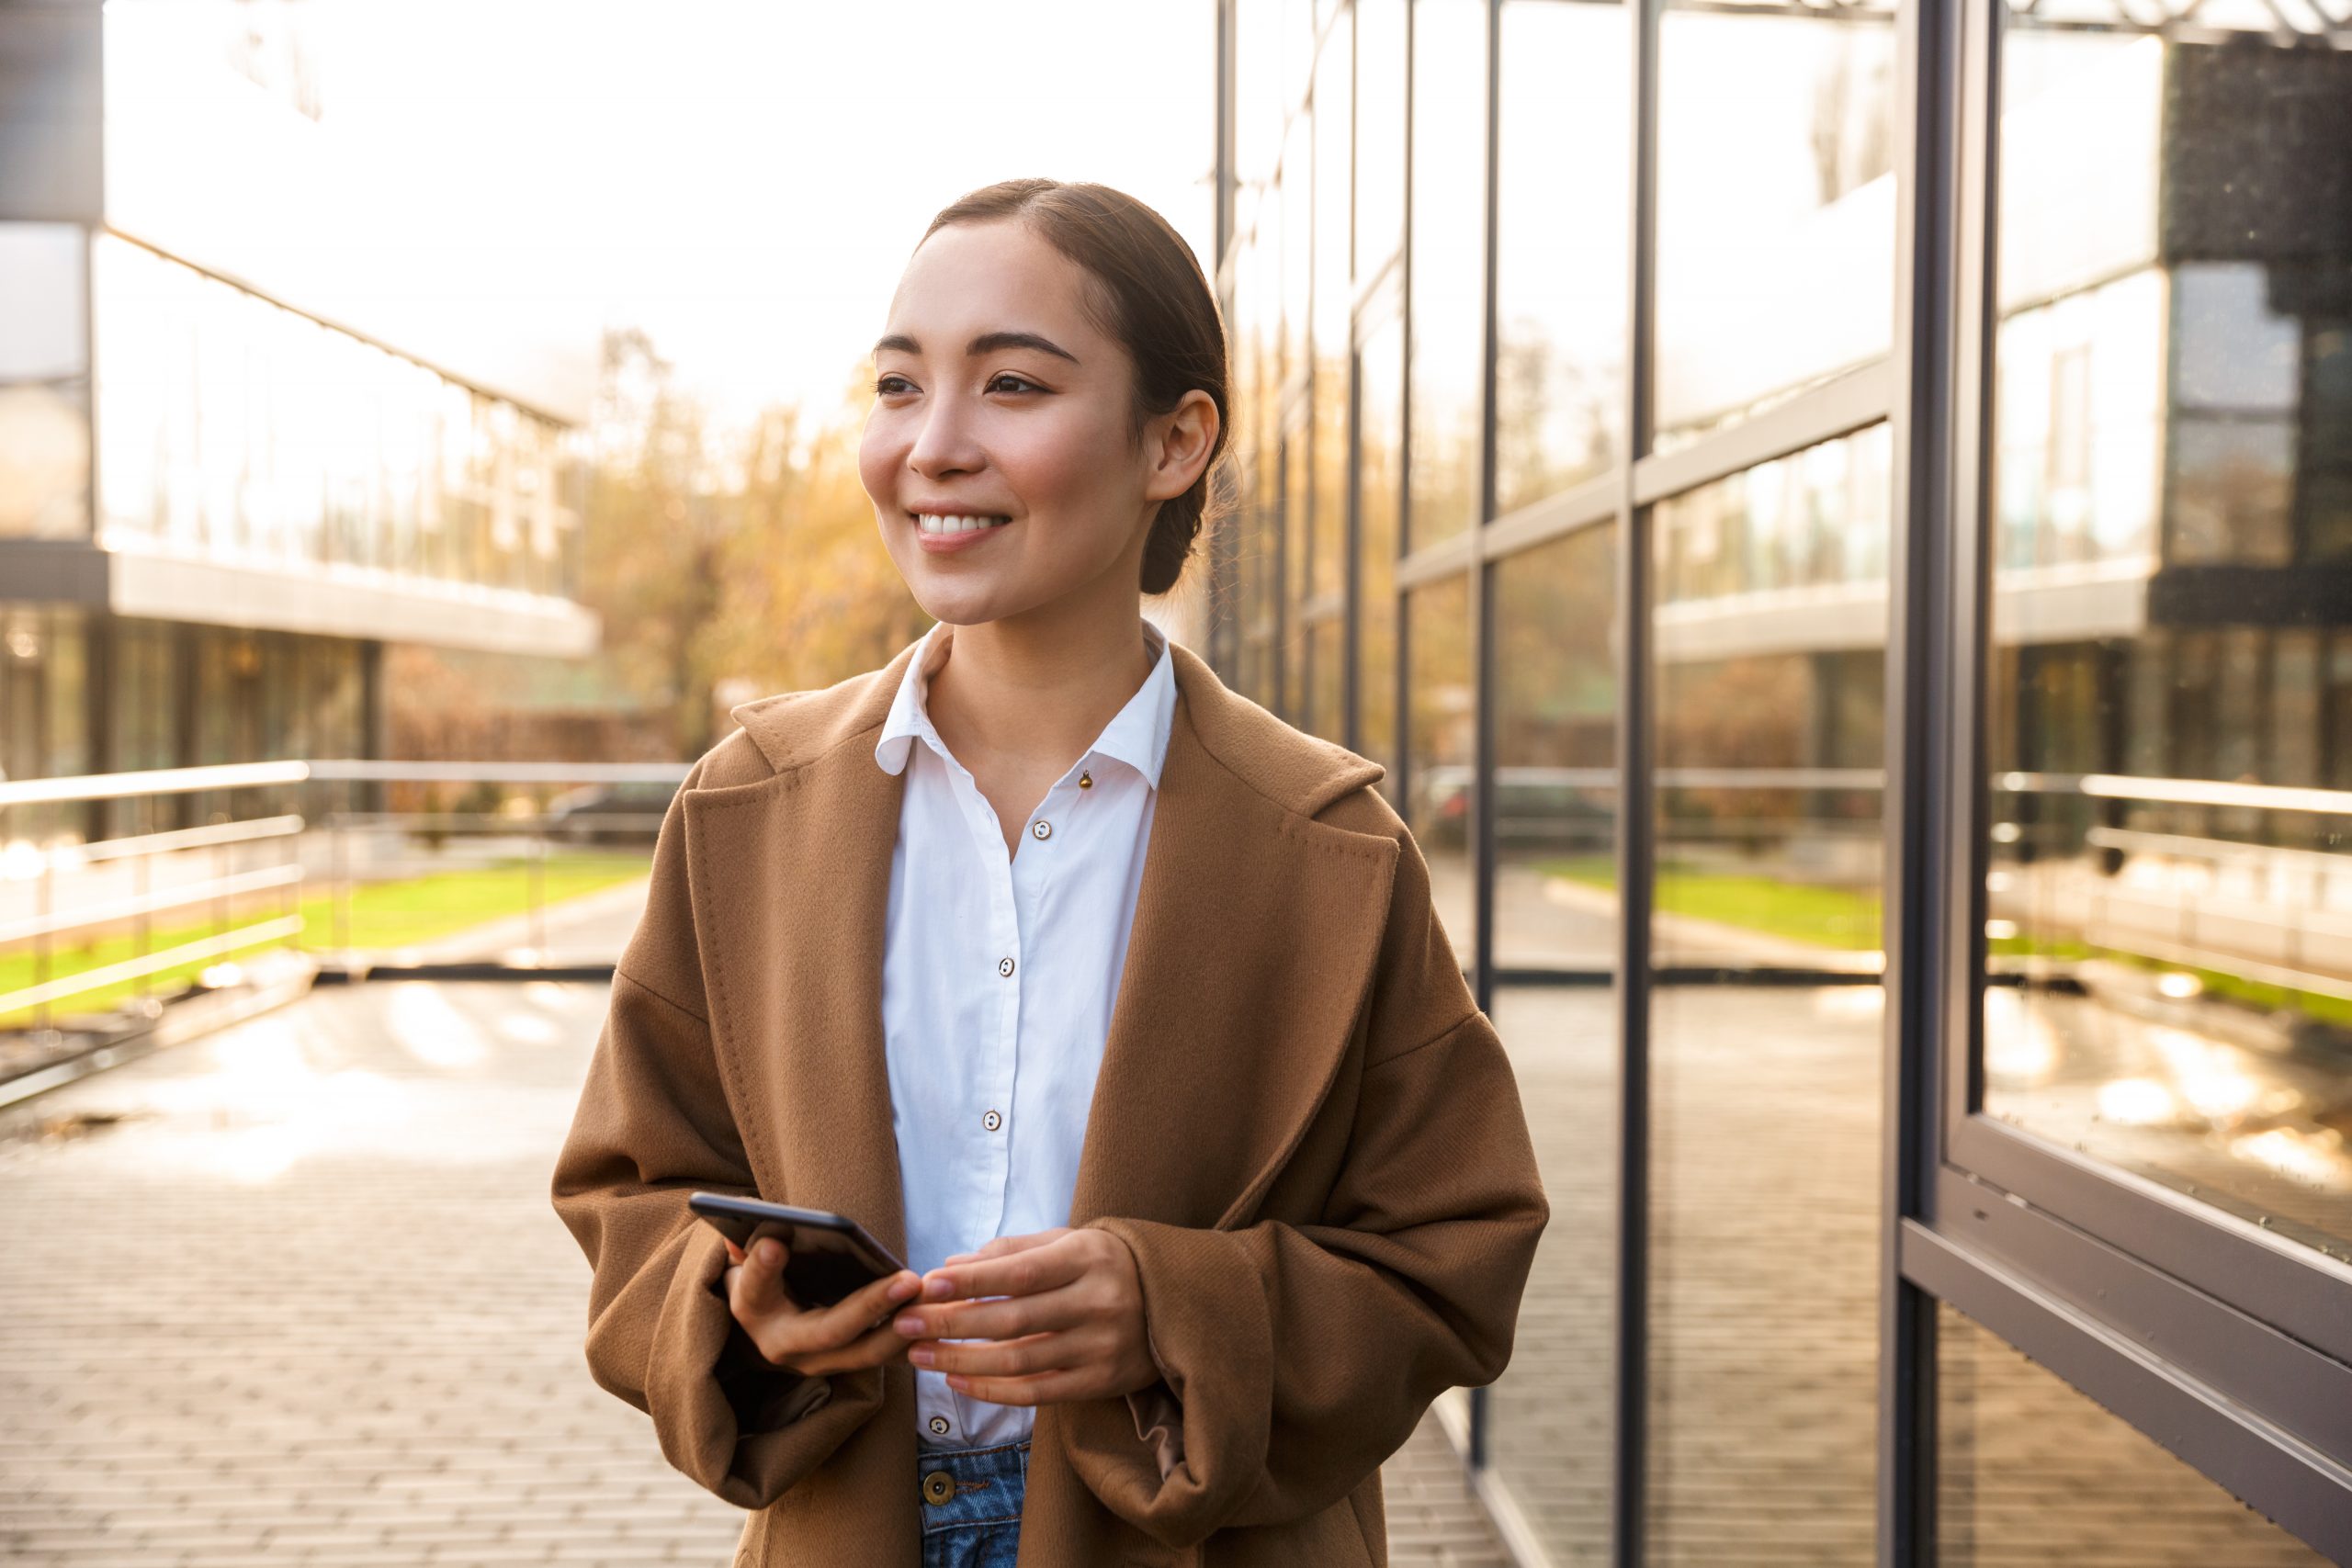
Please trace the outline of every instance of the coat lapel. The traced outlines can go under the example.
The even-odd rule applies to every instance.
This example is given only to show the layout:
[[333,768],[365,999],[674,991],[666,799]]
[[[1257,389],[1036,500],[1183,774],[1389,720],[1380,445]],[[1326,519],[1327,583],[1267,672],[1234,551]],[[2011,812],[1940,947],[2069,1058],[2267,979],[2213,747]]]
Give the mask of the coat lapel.
[[1163,769],[1120,993],[1115,1000],[1076,1179],[1071,1224],[1118,1215],[1200,1227],[1245,1224],[1328,1093],[1350,1037],[1380,942],[1396,850],[1394,841],[1309,821],[1261,793],[1210,750],[1203,736],[1230,717],[1220,705],[1238,702],[1187,651],[1188,670]]
[[[797,749],[774,774],[750,783],[691,791],[685,796],[691,902],[703,953],[715,1047],[761,1194],[773,1201],[849,1214],[901,1258],[905,1249],[899,1168],[891,1118],[880,996],[888,880],[905,779],[876,765],[872,742],[913,650],[912,644],[842,705],[827,705],[825,693],[780,702],[810,709],[791,733]],[[774,719],[779,699],[760,705]]]
[[[1395,840],[1311,820],[1319,806],[1382,775],[1380,766],[1300,734],[1225,687],[1198,657],[1171,641],[1180,687],[1125,963],[1092,1101],[1072,1201],[1071,1224],[1116,1214],[1203,1227],[1245,1223],[1329,1092],[1355,1025],[1379,948],[1397,850]],[[876,767],[872,745],[913,650],[911,644],[885,669],[829,692],[763,700],[734,710],[775,772],[754,781],[689,791],[684,797],[694,916],[703,948],[715,1046],[761,1193],[774,1200],[847,1213],[903,1255],[900,1169],[892,1125],[880,999],[888,878],[905,779]]]

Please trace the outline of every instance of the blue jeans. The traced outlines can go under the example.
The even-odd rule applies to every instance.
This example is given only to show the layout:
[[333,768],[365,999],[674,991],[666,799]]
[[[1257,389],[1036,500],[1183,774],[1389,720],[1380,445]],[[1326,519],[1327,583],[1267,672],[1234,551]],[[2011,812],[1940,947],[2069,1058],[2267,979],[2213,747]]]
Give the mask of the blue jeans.
[[923,1541],[923,1568],[1014,1568],[1031,1443],[1021,1443],[954,1450],[923,1450],[918,1454],[917,1474]]

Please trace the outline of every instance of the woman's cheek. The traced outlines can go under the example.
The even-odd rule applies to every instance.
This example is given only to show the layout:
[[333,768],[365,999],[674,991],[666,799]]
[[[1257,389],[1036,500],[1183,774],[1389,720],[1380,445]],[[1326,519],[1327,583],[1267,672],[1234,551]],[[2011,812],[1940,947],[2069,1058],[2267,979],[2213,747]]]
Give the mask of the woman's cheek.
[[887,420],[882,412],[870,413],[862,434],[858,460],[861,482],[879,513],[895,506],[891,479],[893,466],[888,449]]

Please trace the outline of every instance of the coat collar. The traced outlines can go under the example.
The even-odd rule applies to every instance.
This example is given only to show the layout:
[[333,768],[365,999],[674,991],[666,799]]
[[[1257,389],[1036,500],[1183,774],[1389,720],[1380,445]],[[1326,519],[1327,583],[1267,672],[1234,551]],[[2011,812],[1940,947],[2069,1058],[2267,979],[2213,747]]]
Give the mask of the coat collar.
[[[1071,1224],[1119,1214],[1202,1227],[1245,1223],[1333,1084],[1369,988],[1400,846],[1396,839],[1313,820],[1324,806],[1384,775],[1380,765],[1295,729],[1224,685],[1198,656],[1170,641],[1178,694],[1122,986],[1114,1005],[1073,1195]],[[730,710],[772,773],[683,792],[691,903],[720,1071],[759,1190],[771,1199],[847,1213],[902,1254],[904,1227],[884,1047],[880,989],[888,879],[906,776],[876,769],[872,748],[918,642],[882,668],[820,691],[765,697]]]

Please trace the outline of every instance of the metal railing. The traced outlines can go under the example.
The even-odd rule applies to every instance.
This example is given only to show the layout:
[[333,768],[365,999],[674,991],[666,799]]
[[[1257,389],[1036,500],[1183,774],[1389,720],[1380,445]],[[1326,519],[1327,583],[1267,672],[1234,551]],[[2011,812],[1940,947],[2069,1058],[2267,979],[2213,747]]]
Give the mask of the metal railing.
[[[33,843],[12,834],[13,820],[23,808],[136,800],[150,816],[172,797],[226,791],[309,791],[329,785],[432,784],[670,784],[684,779],[687,764],[390,762],[354,760],[298,760],[169,769],[0,783],[0,952],[31,948],[32,983],[0,992],[0,1020],[30,1012],[37,1032],[52,1028],[55,1005],[129,982],[145,982],[169,970],[259,945],[294,943],[306,929],[299,902],[315,876],[302,857],[306,842],[323,831],[334,951],[349,955],[354,890],[365,882],[389,880],[424,869],[428,863],[382,850],[419,838],[444,844],[452,834],[521,839],[525,863],[524,912],[532,950],[546,950],[546,863],[551,830],[631,833],[650,844],[662,807],[610,811],[408,811],[360,810],[346,804],[135,833],[87,842]],[[59,938],[129,930],[135,953],[116,962],[56,974]],[[153,946],[157,916],[209,907],[214,929],[201,937]],[[232,864],[258,846],[277,851],[268,864]],[[252,905],[275,891],[277,908],[254,919]],[[353,852],[362,843],[372,849],[363,863]]]

